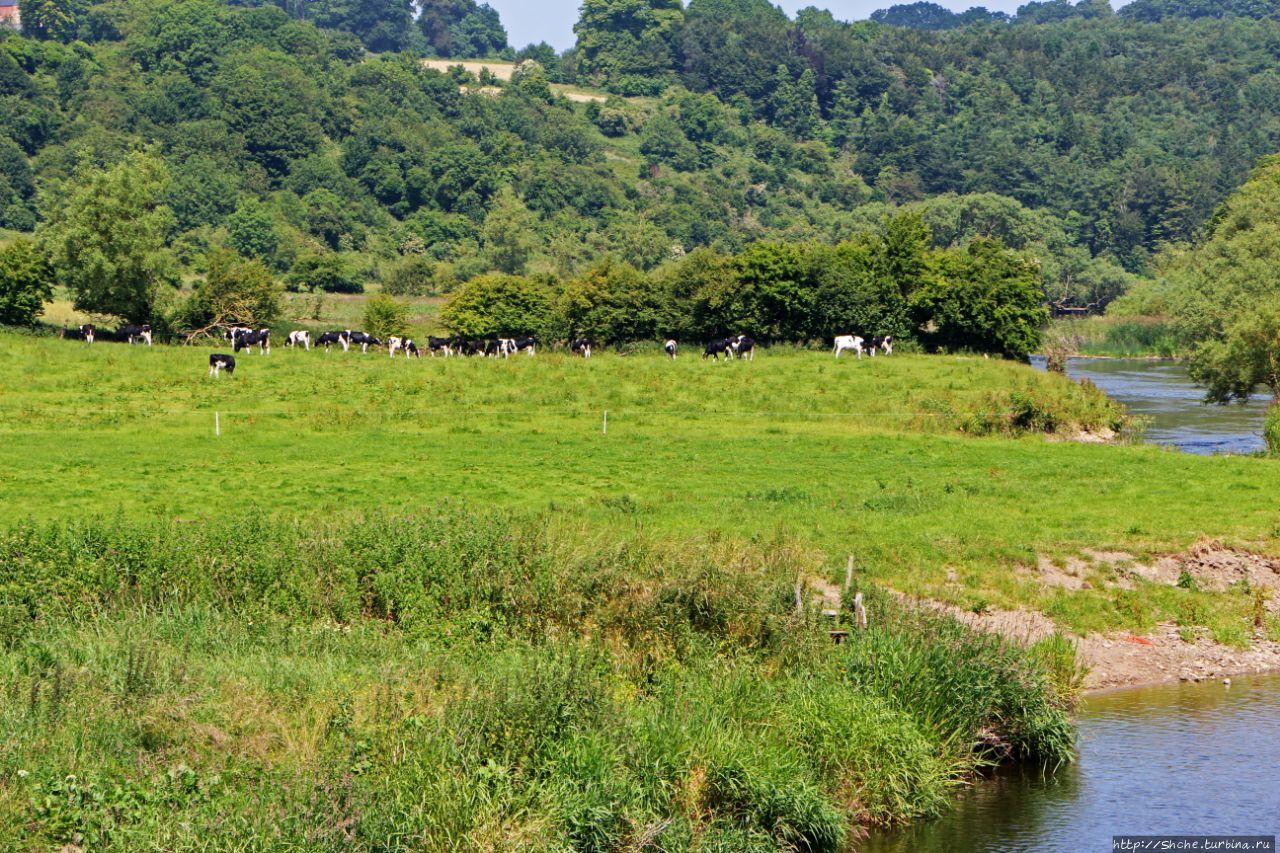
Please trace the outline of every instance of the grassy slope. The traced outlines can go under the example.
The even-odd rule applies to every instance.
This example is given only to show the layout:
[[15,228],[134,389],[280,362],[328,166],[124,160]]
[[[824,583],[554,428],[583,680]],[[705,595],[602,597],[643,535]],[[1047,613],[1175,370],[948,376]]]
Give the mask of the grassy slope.
[[[371,508],[420,509],[445,501],[562,514],[619,535],[700,536],[711,532],[744,539],[776,532],[803,539],[824,551],[834,578],[851,552],[867,574],[904,591],[924,593],[968,607],[1028,605],[1045,610],[1071,629],[1148,628],[1158,619],[1202,620],[1223,640],[1238,641],[1249,631],[1247,601],[1206,594],[1194,609],[1161,587],[1067,593],[1045,588],[1016,567],[1094,547],[1145,553],[1183,548],[1204,535],[1264,548],[1280,530],[1280,513],[1268,496],[1278,469],[1273,461],[1248,458],[1196,458],[1149,447],[1050,443],[1039,437],[974,439],[957,434],[972,410],[995,409],[989,398],[1016,390],[1097,415],[1064,380],[1004,362],[907,356],[859,361],[806,353],[766,353],[753,364],[710,364],[687,356],[672,364],[653,356],[599,356],[589,363],[548,354],[532,359],[395,361],[376,355],[277,352],[268,358],[244,357],[236,380],[207,381],[204,350],[87,346],[8,336],[0,356],[0,470],[11,471],[0,520],[73,518],[93,514],[197,518],[227,506],[328,514]],[[213,412],[220,411],[223,436],[213,437]],[[600,433],[605,409],[610,411],[609,434]]]

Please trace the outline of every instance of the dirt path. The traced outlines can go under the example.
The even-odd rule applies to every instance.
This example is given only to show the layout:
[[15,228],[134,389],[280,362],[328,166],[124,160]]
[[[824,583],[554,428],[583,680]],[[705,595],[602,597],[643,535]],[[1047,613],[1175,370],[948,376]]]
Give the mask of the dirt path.
[[[1257,632],[1247,648],[1233,648],[1212,641],[1203,630],[1181,628],[1173,623],[1161,623],[1151,632],[1140,636],[1123,632],[1090,635],[1076,639],[1081,661],[1090,668],[1084,687],[1095,690],[1174,680],[1198,681],[1248,673],[1280,671],[1280,644]],[[1113,578],[1113,586],[1130,587],[1138,580],[1175,586],[1186,574],[1202,589],[1221,591],[1244,581],[1254,590],[1262,589],[1267,614],[1280,613],[1280,560],[1227,548],[1217,541],[1202,541],[1184,554],[1164,557],[1146,565],[1121,552],[1087,552],[1086,559],[1068,560],[1063,567],[1042,559],[1037,569],[1043,584],[1076,590],[1087,588],[1101,569]],[[992,610],[979,614],[934,601],[909,599],[952,616],[976,629],[995,632],[1021,643],[1031,643],[1058,630],[1052,620],[1038,612]]]

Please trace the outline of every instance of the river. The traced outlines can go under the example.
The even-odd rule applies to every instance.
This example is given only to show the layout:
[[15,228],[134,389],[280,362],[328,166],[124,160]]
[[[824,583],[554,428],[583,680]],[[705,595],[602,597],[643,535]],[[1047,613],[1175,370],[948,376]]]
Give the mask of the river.
[[[1203,405],[1204,391],[1189,379],[1185,365],[1178,362],[1132,359],[1092,359],[1074,358],[1067,361],[1068,375],[1075,379],[1087,378],[1134,413],[1150,420],[1143,437],[1149,442],[1174,446],[1186,452],[1200,454],[1229,453],[1251,453],[1263,450],[1262,423],[1267,401],[1266,395],[1256,395],[1247,404]],[[1044,358],[1034,357],[1032,363],[1043,370]]]
[[915,823],[906,830],[874,834],[860,849],[865,853],[962,853],[966,851],[1110,851],[1113,834],[1229,834],[1273,835],[1280,832],[1280,676],[1238,676],[1229,687],[1217,682],[1172,684],[1087,695],[1079,715],[1079,761],[1050,775],[1020,770],[1003,771],[967,788],[944,817]]

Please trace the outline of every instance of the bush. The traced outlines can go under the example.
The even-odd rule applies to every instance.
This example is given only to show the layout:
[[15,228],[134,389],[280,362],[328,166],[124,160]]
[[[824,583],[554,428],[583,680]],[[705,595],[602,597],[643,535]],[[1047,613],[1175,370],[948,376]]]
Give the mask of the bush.
[[42,311],[44,302],[52,297],[52,273],[45,259],[30,240],[19,239],[0,249],[0,325],[31,325]]
[[296,292],[315,291],[354,294],[363,293],[364,286],[349,260],[343,255],[335,253],[303,255],[298,258],[286,279],[286,283],[289,289]]
[[1280,402],[1273,401],[1266,412],[1263,430],[1268,452],[1273,455],[1280,455]]
[[366,304],[363,316],[364,329],[367,333],[384,340],[392,336],[404,337],[410,335],[410,306],[383,293],[369,299]]
[[456,334],[468,337],[493,337],[543,333],[551,319],[551,288],[540,280],[518,276],[491,274],[472,279],[457,290],[441,312],[441,321]]

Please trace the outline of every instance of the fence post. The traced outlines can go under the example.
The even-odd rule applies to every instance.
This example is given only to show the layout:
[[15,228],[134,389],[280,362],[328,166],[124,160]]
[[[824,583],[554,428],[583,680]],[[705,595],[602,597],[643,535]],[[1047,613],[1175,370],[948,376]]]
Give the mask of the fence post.
[[854,556],[850,554],[847,561],[845,579],[843,588],[846,593],[851,589],[852,579],[854,564]]
[[215,436],[220,438],[220,413],[216,411],[215,414]]
[[602,433],[607,435],[608,425],[608,412],[606,409],[604,412]]

